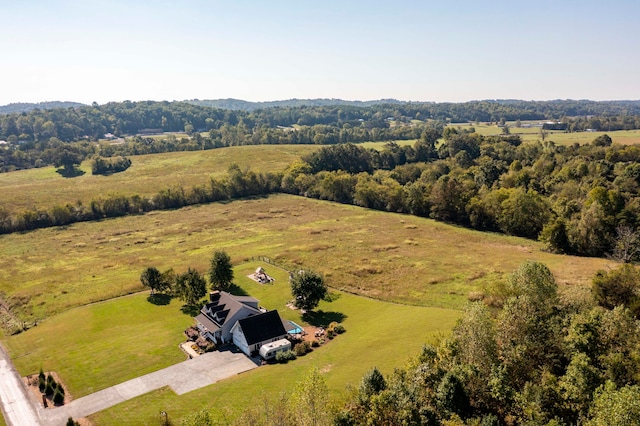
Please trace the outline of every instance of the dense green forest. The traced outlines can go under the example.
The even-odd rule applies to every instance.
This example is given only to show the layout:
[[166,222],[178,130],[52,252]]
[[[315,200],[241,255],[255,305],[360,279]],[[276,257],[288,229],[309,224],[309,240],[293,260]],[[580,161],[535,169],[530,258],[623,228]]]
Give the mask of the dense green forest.
[[284,175],[281,186],[283,191],[306,196],[359,205],[364,207],[424,216],[485,231],[495,231],[534,239],[541,238],[554,252],[592,256],[612,255],[626,262],[638,260],[637,230],[640,205],[639,191],[640,147],[612,145],[609,137],[603,134],[588,145],[558,146],[549,141],[521,143],[518,136],[499,136],[487,137],[447,127],[444,133],[444,142],[436,147],[437,132],[426,132],[415,145],[402,147],[390,142],[383,151],[366,150],[355,145],[339,145],[323,148],[308,157],[305,163],[292,166]]
[[545,265],[530,262],[522,265],[510,278],[500,293],[501,309],[493,313],[482,303],[469,303],[464,317],[454,328],[452,336],[436,345],[426,345],[419,357],[406,367],[397,370],[385,379],[375,370],[366,375],[338,418],[339,424],[439,424],[448,420],[455,424],[497,425],[504,424],[559,425],[571,424],[614,425],[638,424],[640,420],[640,388],[638,384],[640,369],[638,351],[640,347],[637,305],[637,297],[630,293],[608,305],[602,295],[602,289],[610,297],[614,287],[626,286],[634,291],[638,289],[638,271],[627,266],[610,272],[603,271],[594,279],[593,290],[594,300],[584,304],[560,303],[554,278]]
[[65,108],[82,107],[87,105],[76,102],[50,101],[51,102],[28,103],[13,103],[1,106],[0,107],[0,114],[20,113],[27,112],[37,109],[46,109]]
[[[633,101],[606,102],[576,101],[527,102],[523,101],[479,101],[456,104],[450,103],[374,103],[368,106],[342,105],[266,107],[249,111],[223,109],[183,102],[126,102],[66,108],[35,109],[28,112],[0,114],[0,140],[5,141],[0,148],[0,172],[55,164],[55,159],[66,144],[75,142],[73,151],[85,158],[98,154],[102,156],[140,154],[184,150],[212,149],[217,147],[253,144],[333,144],[350,142],[406,140],[419,138],[425,128],[433,126],[435,122],[442,126],[448,122],[503,122],[507,120],[560,120],[568,132],[588,129],[609,131],[640,128],[640,103]],[[125,147],[117,147],[110,143],[96,143],[106,135],[132,136]],[[189,137],[177,138],[173,135],[162,139],[145,137],[146,133],[185,132]]]

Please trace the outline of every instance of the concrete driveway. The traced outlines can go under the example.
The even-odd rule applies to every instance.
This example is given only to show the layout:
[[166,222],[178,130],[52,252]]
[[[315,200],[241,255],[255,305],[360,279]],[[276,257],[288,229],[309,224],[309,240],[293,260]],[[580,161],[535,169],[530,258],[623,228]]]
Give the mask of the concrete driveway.
[[15,369],[9,357],[0,345],[0,407],[4,416],[5,422],[9,425],[39,425],[37,411],[33,400],[29,398],[28,391],[22,381],[20,376]]
[[[13,422],[10,417],[6,419],[9,425],[64,425],[69,417],[78,418],[85,417],[125,401],[168,385],[179,395],[215,383],[220,380],[230,377],[257,367],[257,365],[240,352],[224,351],[215,351],[180,363],[102,390],[75,400],[63,406],[44,409],[37,403],[35,408],[33,402],[25,395],[26,402],[30,404],[32,409],[27,411],[36,411],[38,419],[36,422]],[[20,389],[24,390],[24,385],[20,382]],[[1,395],[4,407],[4,395]]]

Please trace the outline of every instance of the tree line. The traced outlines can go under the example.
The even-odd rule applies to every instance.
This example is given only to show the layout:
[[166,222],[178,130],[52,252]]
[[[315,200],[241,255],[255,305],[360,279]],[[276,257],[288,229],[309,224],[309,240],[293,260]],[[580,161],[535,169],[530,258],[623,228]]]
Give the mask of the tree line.
[[[9,142],[0,151],[0,172],[52,165],[51,152],[63,144],[75,142],[74,146],[87,158],[93,155],[130,155],[188,150],[212,149],[217,147],[254,144],[331,144],[352,142],[417,139],[425,127],[450,122],[504,122],[508,120],[559,120],[568,131],[599,130],[609,131],[640,128],[640,106],[638,102],[553,101],[549,102],[505,101],[478,101],[463,103],[392,103],[357,105],[288,106],[255,109],[250,111],[222,109],[185,102],[124,102],[65,108],[39,109],[18,113],[0,114],[0,139]],[[87,143],[101,140],[107,134],[132,137],[127,143],[122,145]],[[147,132],[186,132],[188,137],[179,138],[172,136],[162,139],[143,137]]]
[[444,133],[444,142],[437,147],[427,132],[412,146],[401,147],[391,143],[381,153],[354,145],[342,145],[325,147],[306,157],[304,162],[292,165],[284,172],[281,188],[284,192],[393,212],[409,213],[486,231],[490,231],[543,240],[553,252],[593,256],[614,254],[624,261],[638,260],[638,227],[640,171],[640,147],[612,145],[609,137],[603,134],[588,145],[557,146],[552,141],[521,143],[518,136],[511,135],[486,137],[473,132],[447,127]]
[[141,214],[155,210],[177,209],[186,206],[240,198],[249,196],[270,194],[279,191],[280,174],[258,173],[248,170],[242,170],[236,165],[231,165],[226,176],[219,179],[210,179],[208,183],[187,188],[177,186],[164,189],[151,196],[142,196],[135,194],[130,196],[114,194],[91,200],[88,206],[79,201],[74,204],[70,203],[54,206],[48,209],[31,208],[14,215],[0,207],[0,234],[25,231],[56,226],[63,226],[78,222],[98,220],[136,214]]
[[187,125],[196,130],[220,129],[225,123],[231,126],[243,123],[249,128],[301,125],[313,126],[319,124],[341,127],[345,124],[356,125],[368,122],[373,128],[386,121],[433,120],[456,123],[480,121],[485,122],[497,122],[501,120],[559,120],[566,117],[627,117],[635,117],[636,121],[624,121],[629,125],[636,125],[640,110],[640,101],[601,102],[587,101],[476,101],[461,103],[426,103],[396,102],[361,106],[347,105],[293,106],[265,108],[248,111],[223,109],[186,102],[149,101],[137,102],[125,101],[66,108],[36,109],[27,112],[0,114],[0,139],[8,140],[39,141],[55,137],[66,142],[76,141],[81,139],[98,140],[106,133],[118,135],[133,135],[145,129],[158,129],[165,132],[185,131]]
[[[640,236],[638,232],[640,207],[640,147],[616,145],[605,134],[586,145],[558,146],[551,141],[522,143],[518,135],[482,136],[470,130],[447,127],[442,134],[439,127],[427,127],[415,144],[404,146],[389,142],[382,150],[369,149],[353,144],[338,144],[324,147],[290,166],[282,173],[256,173],[231,165],[227,177],[191,188],[175,187],[165,189],[150,197],[114,195],[93,200],[87,207],[80,203],[56,206],[48,210],[31,209],[14,216],[0,209],[0,233],[29,230],[49,226],[60,226],[79,221],[143,213],[151,210],[179,208],[188,205],[281,192],[393,212],[408,213],[477,229],[543,240],[553,252],[591,256],[613,255],[626,263],[640,259]],[[445,142],[437,143],[441,135]]]
[[[528,261],[511,275],[501,292],[502,308],[494,312],[481,302],[469,303],[450,336],[424,346],[421,354],[407,365],[384,377],[375,367],[365,375],[358,386],[353,388],[346,404],[334,417],[334,425],[359,425],[374,424],[397,425],[417,424],[432,425],[568,425],[572,424],[597,425],[626,425],[640,423],[640,358],[640,329],[637,313],[632,312],[624,299],[618,300],[616,304],[603,306],[596,290],[606,280],[612,293],[620,281],[620,271],[600,272],[594,282],[593,298],[586,302],[561,303],[557,285],[546,265]],[[638,291],[638,272],[633,269],[633,287]]]

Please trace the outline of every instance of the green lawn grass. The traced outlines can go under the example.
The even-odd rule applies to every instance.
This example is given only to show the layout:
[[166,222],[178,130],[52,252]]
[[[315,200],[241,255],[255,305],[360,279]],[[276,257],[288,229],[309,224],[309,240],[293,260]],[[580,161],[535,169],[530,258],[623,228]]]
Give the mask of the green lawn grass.
[[177,422],[184,415],[203,408],[214,409],[217,416],[221,417],[226,413],[239,413],[243,410],[261,404],[265,398],[275,398],[285,391],[290,395],[296,384],[315,367],[322,371],[331,393],[337,401],[344,399],[347,385],[357,385],[365,372],[376,365],[384,375],[392,374],[394,368],[404,365],[409,359],[417,356],[423,344],[435,335],[448,333],[460,313],[460,311],[420,307],[414,307],[376,301],[343,293],[338,300],[330,303],[322,303],[320,309],[344,313],[346,317],[343,322],[347,331],[324,346],[285,365],[273,365],[265,366],[178,397],[169,389],[159,390],[120,404],[91,417],[96,424],[152,424],[160,411],[166,411],[172,420]]
[[91,200],[112,194],[149,196],[156,193],[160,190],[181,185],[187,188],[197,185],[207,185],[211,177],[220,177],[226,174],[229,164],[236,163],[243,169],[248,168],[256,172],[276,172],[284,170],[289,164],[304,155],[319,148],[314,145],[256,145],[224,148],[202,151],[179,152],[134,156],[130,157],[132,164],[126,171],[108,176],[92,175],[89,161],[84,162],[81,167],[85,174],[74,178],[65,178],[59,175],[53,167],[17,171],[0,174],[0,186],[2,190],[2,208],[14,213],[35,207],[43,209],[47,209],[55,205],[74,204],[79,200],[87,206]]
[[[333,291],[331,302],[321,302],[312,323],[325,325],[336,318],[346,327],[346,332],[310,354],[286,365],[267,366],[209,387],[180,396],[164,389],[119,405],[95,417],[96,424],[147,424],[161,410],[168,411],[173,419],[203,406],[226,406],[235,413],[260,399],[262,395],[288,390],[315,365],[325,373],[331,392],[339,396],[344,394],[346,385],[357,383],[367,370],[376,365],[386,374],[418,353],[422,345],[433,335],[448,332],[461,312],[457,310],[401,305]],[[35,374],[41,369],[56,371],[76,398],[181,361],[185,358],[177,346],[184,338],[182,332],[194,320],[180,311],[181,302],[174,300],[168,305],[160,306],[149,303],[145,292],[73,309],[56,316],[25,332],[6,339],[5,343],[19,372],[24,375]],[[259,262],[246,262],[235,267],[235,282],[241,291],[259,299],[262,306],[280,311],[282,317],[304,324],[300,311],[287,308],[285,302],[291,298],[287,271]],[[273,284],[258,284],[246,276],[262,265],[275,280]]]
[[17,369],[22,375],[37,374],[41,367],[45,371],[57,371],[74,397],[82,396],[141,375],[169,366],[186,359],[186,355],[177,347],[184,339],[182,332],[193,323],[192,317],[180,311],[181,302],[173,299],[169,305],[155,305],[147,301],[147,292],[69,310],[48,320],[25,332],[5,340],[6,346]]
[[290,388],[314,366],[321,368],[334,395],[344,395],[345,385],[358,383],[363,373],[375,365],[386,374],[415,354],[430,334],[449,331],[470,291],[477,291],[504,278],[526,259],[541,261],[551,268],[563,291],[586,291],[594,272],[614,265],[608,260],[553,255],[542,251],[542,244],[529,240],[469,230],[418,217],[388,213],[287,195],[211,204],[30,232],[0,236],[0,290],[14,301],[26,301],[19,312],[26,317],[48,318],[22,334],[3,339],[22,374],[34,374],[41,368],[58,371],[76,397],[180,361],[182,356],[177,347],[183,331],[193,320],[181,312],[177,300],[164,307],[148,303],[144,293],[93,304],[89,303],[140,290],[139,275],[145,267],[153,265],[162,270],[172,267],[182,273],[189,265],[205,273],[214,250],[226,249],[236,266],[236,283],[270,309],[278,309],[285,318],[301,322],[300,312],[287,309],[284,303],[290,298],[286,271],[265,264],[266,271],[277,279],[274,285],[261,285],[245,277],[261,264],[250,260],[253,256],[266,256],[291,269],[300,266],[312,268],[324,274],[337,297],[320,305],[324,319],[340,318],[348,331],[327,345],[290,364],[262,368],[180,397],[165,389],[134,399],[93,417],[97,424],[148,424],[163,409],[175,419],[203,406],[228,407],[233,413],[269,394]]

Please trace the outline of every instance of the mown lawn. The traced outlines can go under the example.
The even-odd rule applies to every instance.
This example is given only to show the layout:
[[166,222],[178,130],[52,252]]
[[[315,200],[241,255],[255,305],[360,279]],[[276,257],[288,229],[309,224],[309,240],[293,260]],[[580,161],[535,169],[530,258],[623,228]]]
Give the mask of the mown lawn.
[[4,342],[17,369],[22,375],[37,374],[40,369],[58,372],[74,397],[82,396],[138,376],[169,366],[187,359],[177,346],[185,339],[181,332],[193,323],[192,317],[179,311],[182,304],[176,299],[164,306],[149,303],[145,292],[73,309],[51,318],[26,332],[11,337]]
[[243,170],[247,168],[256,172],[282,172],[288,165],[302,156],[319,148],[314,145],[255,145],[224,148],[202,151],[177,152],[135,156],[131,156],[132,164],[126,171],[108,176],[92,175],[90,161],[85,161],[81,167],[85,174],[74,178],[64,178],[57,173],[54,167],[18,171],[0,174],[0,186],[2,190],[2,199],[1,208],[13,213],[36,207],[40,209],[47,209],[55,205],[75,204],[78,200],[87,206],[91,200],[113,194],[150,196],[162,190],[180,185],[188,189],[196,185],[207,185],[212,177],[218,178],[226,174],[229,165],[235,163]]
[[[154,424],[160,411],[166,411],[175,423],[184,415],[202,408],[214,408],[217,416],[236,415],[243,410],[262,403],[265,397],[273,398],[284,392],[291,393],[297,383],[315,366],[325,373],[325,378],[333,397],[339,400],[345,396],[347,384],[357,385],[366,371],[376,365],[384,374],[390,374],[394,368],[403,365],[412,357],[417,356],[423,344],[435,335],[447,334],[461,313],[454,310],[398,305],[340,293],[336,301],[321,303],[319,309],[325,312],[343,316],[342,322],[347,331],[324,346],[316,349],[311,353],[285,365],[271,365],[262,367],[196,391],[180,396],[165,388],[126,402],[91,417],[96,424]],[[285,283],[276,282],[275,286],[264,286],[261,291],[253,291],[252,296],[258,293],[281,292],[280,285],[288,291]],[[248,286],[247,291],[256,290],[253,286]],[[267,273],[273,268],[266,265]],[[286,315],[282,308],[278,310]]]
[[[282,391],[291,391],[295,383],[316,366],[326,373],[326,379],[332,393],[338,397],[344,394],[346,385],[357,383],[367,370],[376,365],[386,374],[418,354],[421,347],[430,337],[448,332],[461,312],[457,310],[400,305],[332,291],[331,302],[322,302],[310,320],[313,325],[326,325],[333,320],[339,321],[346,327],[346,332],[310,354],[286,365],[267,366],[220,383],[182,396],[176,396],[172,391],[164,389],[122,404],[95,416],[96,424],[150,424],[160,410],[168,411],[172,419],[205,406],[225,407],[235,413],[267,394],[274,395]],[[36,374],[41,369],[57,371],[74,397],[79,397],[184,360],[184,356],[177,346],[184,338],[181,332],[194,322],[191,317],[181,312],[181,303],[175,299],[166,305],[155,305],[147,301],[147,292],[72,309],[56,316],[21,334],[10,337],[4,341],[21,375]],[[287,271],[259,262],[247,262],[235,267],[237,291],[256,297],[267,309],[277,309],[283,317],[305,324],[300,312],[286,307],[286,302],[291,298]],[[258,284],[246,276],[262,265],[275,280],[275,284]]]

